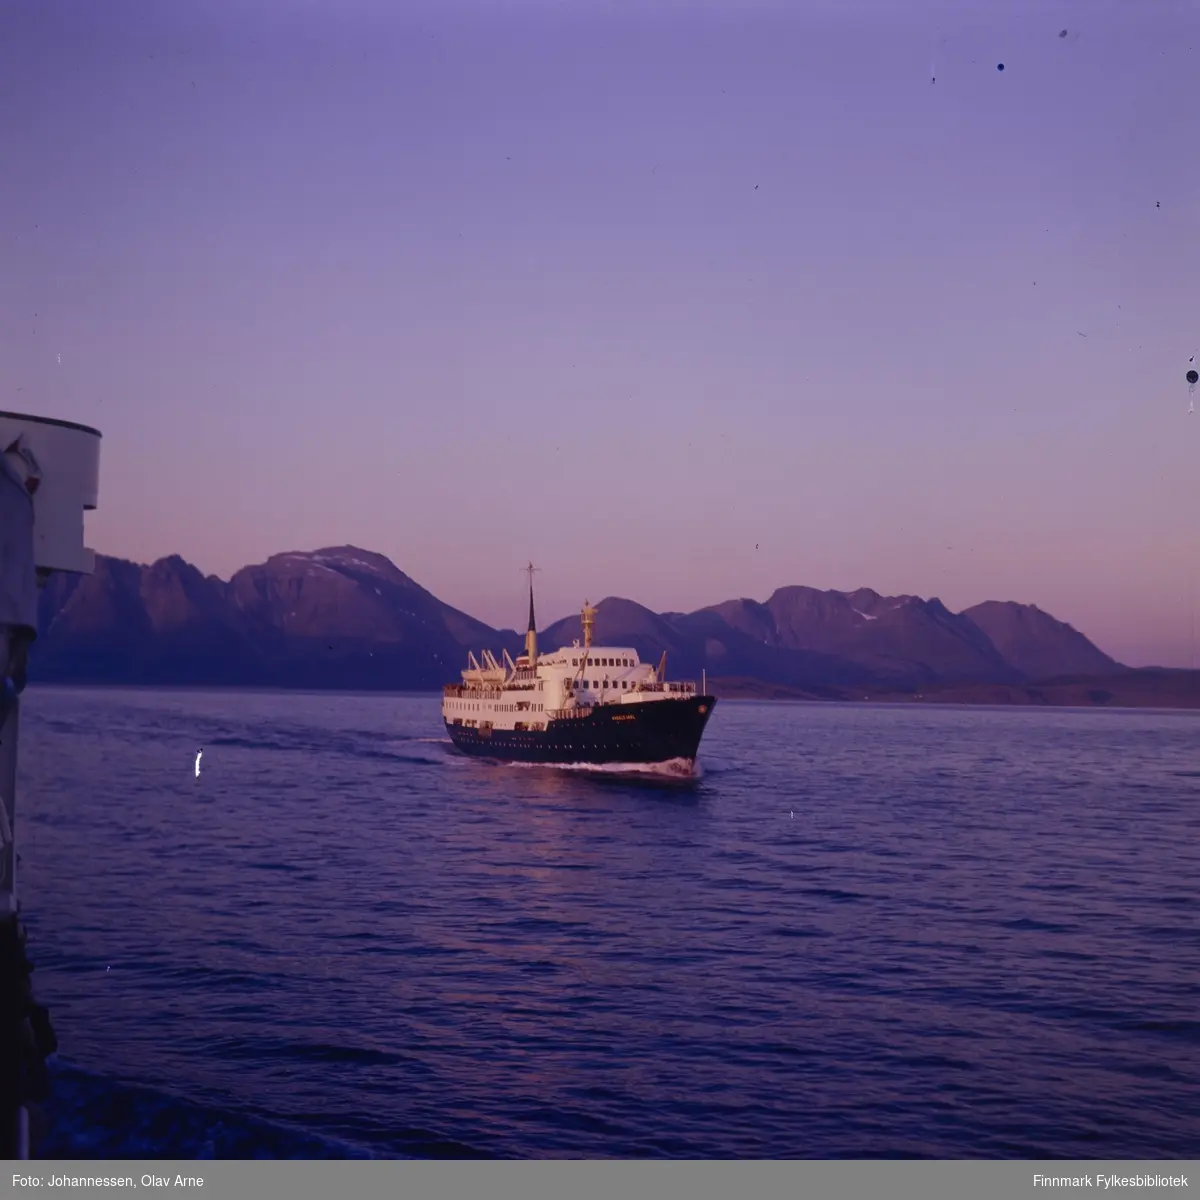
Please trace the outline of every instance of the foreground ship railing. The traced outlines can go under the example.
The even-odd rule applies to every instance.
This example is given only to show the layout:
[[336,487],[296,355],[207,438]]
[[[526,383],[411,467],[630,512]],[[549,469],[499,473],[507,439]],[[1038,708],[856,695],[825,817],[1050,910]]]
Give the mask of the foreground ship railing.
[[36,635],[38,587],[56,571],[88,575],[94,568],[94,555],[84,545],[84,513],[97,505],[100,433],[93,429],[68,422],[0,411],[0,530],[3,534],[0,556],[0,1003],[5,1015],[5,1027],[0,1033],[0,1152],[5,1158],[23,1160],[31,1158],[31,1119],[49,1095],[45,1060],[58,1049],[46,1008],[34,1000],[16,883],[18,825],[16,799],[20,698],[26,682],[27,652]]

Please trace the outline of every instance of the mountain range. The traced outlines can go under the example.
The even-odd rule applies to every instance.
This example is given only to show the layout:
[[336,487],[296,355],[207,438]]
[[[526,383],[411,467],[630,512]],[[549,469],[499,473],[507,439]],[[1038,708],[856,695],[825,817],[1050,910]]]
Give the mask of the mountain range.
[[[39,636],[31,656],[31,678],[49,682],[215,685],[404,690],[433,690],[458,677],[469,649],[520,652],[524,635],[512,630],[496,630],[437,599],[382,555],[347,546],[277,555],[222,580],[173,555],[147,566],[99,554],[92,576],[54,575],[39,595]],[[626,598],[610,597],[596,605],[595,641],[634,647],[644,659],[656,662],[665,650],[671,676],[728,681],[730,694],[781,694],[845,699],[864,693],[903,695],[979,685],[1012,690],[1048,678],[1118,677],[1129,672],[1079,632],[1033,605],[990,601],[954,614],[937,599],[881,595],[867,588],[845,593],[789,585],[762,601],[736,599],[688,613],[657,613]],[[551,650],[582,636],[576,614],[539,631],[540,647]]]

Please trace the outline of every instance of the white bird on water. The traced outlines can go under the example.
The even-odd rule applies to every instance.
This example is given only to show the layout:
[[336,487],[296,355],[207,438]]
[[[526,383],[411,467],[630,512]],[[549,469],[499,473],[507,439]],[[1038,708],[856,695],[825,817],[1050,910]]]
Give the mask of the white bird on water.
[[202,748],[197,754],[195,761],[195,777],[198,778],[200,774],[200,763],[203,752]]

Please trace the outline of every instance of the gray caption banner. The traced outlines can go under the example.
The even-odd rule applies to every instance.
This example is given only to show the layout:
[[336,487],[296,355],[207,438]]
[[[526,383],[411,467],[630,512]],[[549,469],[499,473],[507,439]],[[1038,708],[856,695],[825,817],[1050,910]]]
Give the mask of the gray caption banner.
[[698,1162],[562,1161],[432,1162],[394,1161],[198,1161],[44,1162],[16,1163],[4,1175],[0,1196],[57,1198],[84,1195],[107,1198],[138,1196],[145,1200],[192,1195],[210,1200],[422,1200],[650,1200],[962,1200],[1039,1200],[1049,1197],[1180,1197],[1198,1194],[1197,1159],[1183,1162],[944,1162],[884,1161]]

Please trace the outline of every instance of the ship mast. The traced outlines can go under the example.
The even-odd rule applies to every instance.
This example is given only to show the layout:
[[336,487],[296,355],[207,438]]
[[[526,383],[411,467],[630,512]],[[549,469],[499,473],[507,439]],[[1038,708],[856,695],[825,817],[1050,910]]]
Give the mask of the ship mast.
[[530,561],[524,569],[527,573],[529,578],[529,619],[525,642],[528,669],[535,669],[537,664],[537,645],[533,587],[533,575],[538,569]]

